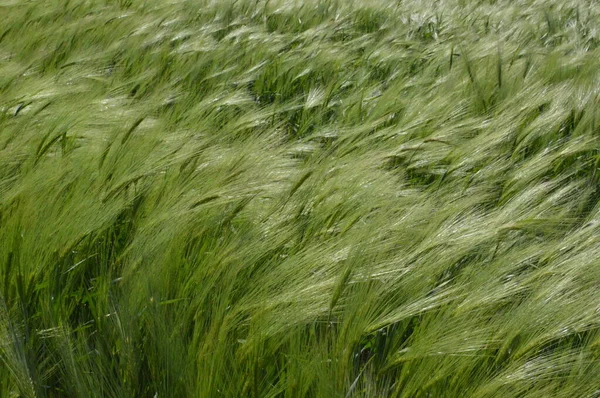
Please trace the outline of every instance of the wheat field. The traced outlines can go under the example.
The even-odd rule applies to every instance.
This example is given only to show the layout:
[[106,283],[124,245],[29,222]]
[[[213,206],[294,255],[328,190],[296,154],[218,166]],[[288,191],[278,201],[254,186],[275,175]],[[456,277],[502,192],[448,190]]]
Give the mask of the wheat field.
[[44,0],[0,0],[0,397],[46,398],[57,397],[502,397],[600,397],[600,3],[588,0],[355,0]]

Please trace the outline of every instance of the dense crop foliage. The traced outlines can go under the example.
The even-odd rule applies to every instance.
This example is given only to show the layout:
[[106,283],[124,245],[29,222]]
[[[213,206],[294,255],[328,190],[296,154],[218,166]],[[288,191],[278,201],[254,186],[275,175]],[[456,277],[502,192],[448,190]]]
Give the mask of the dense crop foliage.
[[600,6],[596,1],[504,0],[380,0],[48,1],[0,0],[0,397],[600,397]]

